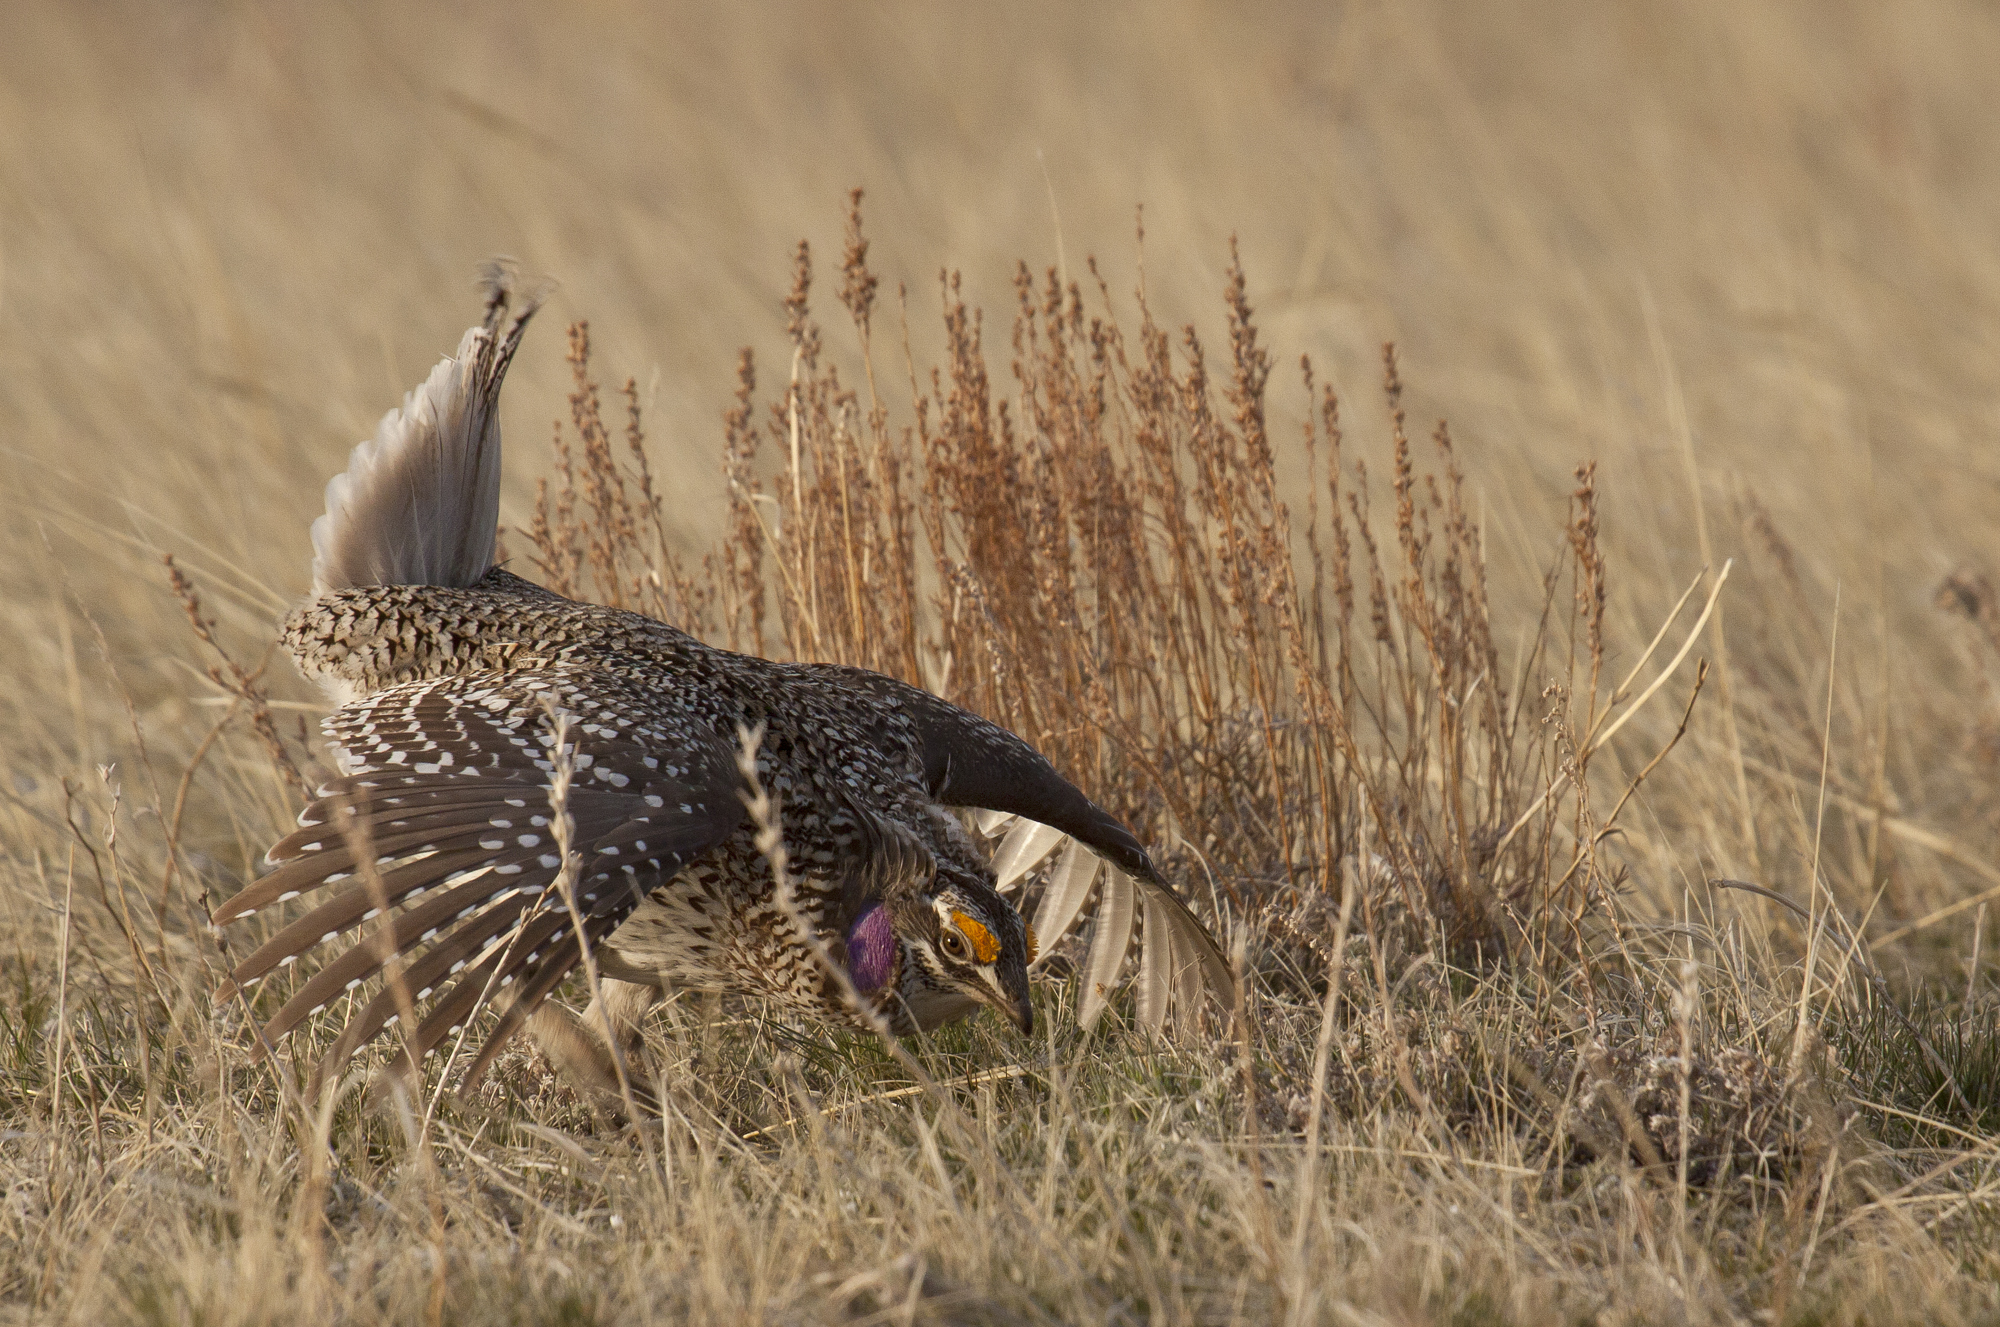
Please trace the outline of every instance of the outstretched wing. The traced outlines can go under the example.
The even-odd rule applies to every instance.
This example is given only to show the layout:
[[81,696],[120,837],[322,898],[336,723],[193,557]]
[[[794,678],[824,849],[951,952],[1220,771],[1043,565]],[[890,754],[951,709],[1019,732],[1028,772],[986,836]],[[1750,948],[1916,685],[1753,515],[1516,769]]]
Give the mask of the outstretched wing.
[[1087,1029],[1100,1017],[1131,945],[1137,921],[1141,947],[1138,1000],[1141,1023],[1157,1033],[1173,1004],[1189,1019],[1199,1014],[1204,986],[1226,1002],[1233,987],[1231,969],[1212,935],[1165,880],[1137,839],[1120,823],[1090,801],[1025,741],[1004,729],[916,688],[893,684],[898,700],[919,731],[927,783],[940,802],[996,813],[985,822],[992,831],[1007,830],[994,854],[994,868],[1002,891],[1018,888],[1029,872],[1062,849],[1032,923],[1045,952],[1079,923],[1096,885],[1095,931],[1085,970],[1079,1017]]
[[414,1006],[439,996],[406,1039],[406,1051],[420,1059],[504,990],[508,1006],[465,1078],[471,1084],[530,1013],[582,960],[571,914],[557,884],[562,865],[552,794],[559,763],[573,776],[561,809],[569,816],[575,900],[585,944],[594,949],[656,885],[721,842],[745,817],[731,753],[696,716],[663,719],[662,698],[629,696],[616,679],[574,668],[506,674],[466,674],[392,687],[334,712],[323,726],[349,772],[322,789],[294,832],[269,850],[274,869],[227,902],[213,917],[218,926],[326,886],[338,886],[334,895],[270,939],[235,969],[221,999],[385,912],[392,914],[316,972],[260,1032],[266,1047],[327,1004],[405,959],[345,1029],[317,1070],[322,1078]]
[[997,840],[992,853],[997,882],[1003,894],[1018,891],[1037,868],[1045,868],[1043,897],[1031,922],[1044,952],[1092,916],[1096,923],[1083,969],[1078,1018],[1087,1030],[1101,1017],[1136,935],[1140,948],[1137,994],[1138,1020],[1149,1032],[1160,1032],[1172,1007],[1189,1019],[1199,1014],[1206,989],[1228,1004],[1233,987],[1231,967],[1209,930],[1159,875],[1134,875],[1107,859],[1085,841],[1021,814],[995,811],[981,817],[981,829]]

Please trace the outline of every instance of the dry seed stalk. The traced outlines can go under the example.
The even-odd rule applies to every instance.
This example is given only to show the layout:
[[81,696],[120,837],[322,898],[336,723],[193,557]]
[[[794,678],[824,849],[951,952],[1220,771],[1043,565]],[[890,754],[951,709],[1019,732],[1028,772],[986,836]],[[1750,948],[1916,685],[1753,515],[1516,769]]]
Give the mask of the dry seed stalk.
[[[1153,841],[1200,851],[1232,892],[1253,902],[1334,894],[1364,814],[1388,863],[1359,906],[1368,919],[1383,908],[1486,954],[1500,953],[1500,899],[1535,912],[1551,904],[1554,825],[1589,814],[1572,790],[1542,804],[1538,831],[1497,844],[1560,764],[1555,736],[1520,722],[1514,693],[1540,679],[1551,611],[1512,678],[1503,676],[1488,605],[1483,546],[1449,430],[1435,430],[1436,472],[1420,468],[1405,432],[1404,386],[1393,347],[1384,347],[1383,386],[1393,452],[1395,576],[1382,563],[1361,461],[1348,473],[1337,397],[1304,366],[1310,482],[1304,531],[1294,531],[1267,427],[1270,366],[1235,250],[1224,287],[1230,365],[1218,384],[1192,327],[1170,336],[1139,294],[1137,331],[1128,338],[1094,262],[1095,307],[1056,274],[1016,270],[1009,392],[990,375],[981,315],[964,302],[957,273],[939,274],[945,358],[925,379],[912,373],[913,422],[898,428],[875,390],[872,319],[876,289],[857,194],[850,196],[839,294],[853,328],[867,405],[849,387],[812,314],[812,251],[797,247],[786,311],[792,363],[780,397],[758,423],[754,358],[744,351],[722,441],[732,516],[720,544],[690,573],[673,556],[647,472],[638,399],[627,384],[627,456],[613,456],[598,411],[585,328],[571,334],[573,451],[558,430],[554,496],[538,503],[532,538],[555,588],[638,605],[731,646],[869,667],[930,687],[1021,732]],[[1589,466],[1563,550],[1579,591],[1568,616],[1585,649],[1564,674],[1592,710],[1603,649],[1603,576]],[[1573,954],[1582,903],[1600,890],[1593,855],[1556,920]],[[1326,439],[1327,538],[1321,538],[1317,466]],[[1570,745],[1566,756],[1581,776],[1590,750]]]

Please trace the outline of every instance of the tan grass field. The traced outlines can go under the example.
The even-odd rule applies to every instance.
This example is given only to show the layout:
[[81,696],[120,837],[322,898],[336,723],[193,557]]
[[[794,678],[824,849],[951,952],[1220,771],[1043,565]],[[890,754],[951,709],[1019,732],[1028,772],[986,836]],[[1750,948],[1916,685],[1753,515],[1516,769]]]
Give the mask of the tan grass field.
[[[2000,1323],[2000,591],[2000,12],[1943,2],[1912,5],[931,6],[11,7],[0,20],[0,545],[10,684],[0,696],[0,1320],[81,1322]],[[553,424],[578,441],[563,323],[587,319],[616,461],[631,378],[668,537],[568,582],[727,634],[745,572],[704,578],[710,549],[760,550],[771,649],[899,670],[1009,720],[1144,828],[1197,900],[1223,900],[1248,980],[1242,1016],[1156,1040],[1127,1001],[1084,1034],[1073,981],[1049,980],[1033,1045],[984,1020],[912,1045],[929,1083],[864,1039],[784,1027],[751,1008],[682,999],[650,1035],[667,1119],[620,1130],[515,1056],[492,1086],[422,1117],[289,1095],[304,1065],[251,1065],[241,1012],[208,1001],[223,967],[199,908],[236,890],[300,805],[271,749],[309,767],[316,697],[268,647],[308,580],[307,526],[347,452],[477,317],[476,269],[497,253],[556,283],[506,395],[508,549],[527,564]],[[898,492],[918,521],[902,577],[846,570],[807,537],[850,472],[880,501],[841,548],[887,550]],[[1349,508],[1350,558],[1335,552],[1322,417],[1297,363],[1339,392],[1342,455],[1370,472],[1376,568]],[[752,347],[763,453],[735,470],[799,520],[767,547],[731,492],[724,420]],[[1035,512],[1129,516],[1133,547],[1191,550],[1192,580],[1108,571],[1115,548],[1044,539]],[[877,292],[867,356],[839,299],[848,190],[861,186]],[[1234,235],[1270,383],[1250,410],[1226,283]],[[822,360],[797,358],[785,307],[798,240],[811,241]],[[1396,343],[1413,476],[1402,521],[1381,348]],[[1104,361],[1105,419],[1089,425],[1094,317],[1115,318],[1129,362]],[[160,555],[182,568],[245,682],[195,637]],[[1143,447],[1153,425],[1200,492],[1176,509]],[[950,334],[941,268],[983,315],[981,357]],[[583,549],[618,513],[590,505],[588,436],[571,523]],[[1030,467],[980,470],[1001,402]],[[1080,317],[1041,313],[1048,271],[1079,288]],[[1186,323],[1204,346],[1211,393],[1187,395]],[[805,459],[788,471],[781,442],[793,374]],[[951,414],[983,362],[992,409]],[[1147,316],[1164,332],[1164,377],[1146,377]],[[1447,418],[1462,490],[1428,441]],[[1016,324],[1016,262],[1030,272],[1032,317]],[[900,490],[875,466],[898,447],[911,461]]]

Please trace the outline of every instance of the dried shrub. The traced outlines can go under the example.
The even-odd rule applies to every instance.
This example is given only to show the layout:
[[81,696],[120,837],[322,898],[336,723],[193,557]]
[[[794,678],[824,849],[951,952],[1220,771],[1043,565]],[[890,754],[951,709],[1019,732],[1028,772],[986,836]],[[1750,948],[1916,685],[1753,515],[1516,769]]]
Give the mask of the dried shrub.
[[[584,326],[571,329],[572,431],[556,428],[554,482],[544,482],[530,532],[535,562],[554,589],[646,610],[732,648],[868,667],[920,684],[1020,732],[1166,854],[1198,897],[1279,926],[1305,900],[1335,897],[1342,860],[1379,860],[1361,907],[1371,930],[1396,923],[1467,958],[1533,948],[1576,956],[1583,920],[1606,896],[1597,856],[1557,845],[1593,842],[1584,788],[1592,734],[1618,698],[1601,690],[1605,588],[1591,466],[1581,468],[1572,521],[1553,548],[1542,620],[1509,675],[1493,635],[1482,540],[1448,428],[1438,423],[1426,462],[1408,437],[1394,347],[1384,347],[1383,393],[1393,443],[1392,516],[1378,530],[1366,466],[1344,456],[1340,401],[1304,358],[1304,521],[1286,501],[1268,421],[1272,370],[1234,249],[1223,294],[1229,345],[1216,364],[1192,325],[1170,333],[1138,292],[1136,329],[1128,331],[1093,260],[1091,289],[1018,268],[1004,389],[990,367],[985,324],[950,271],[938,279],[945,358],[925,376],[906,370],[911,409],[900,423],[878,384],[873,321],[876,291],[856,193],[851,202],[839,294],[856,335],[858,386],[827,349],[812,310],[813,254],[800,243],[787,302],[790,370],[758,423],[754,357],[745,349],[722,440],[732,519],[696,574],[675,558],[644,454],[637,401],[628,381],[622,455],[601,419]],[[1565,659],[1545,650],[1562,625],[1554,589],[1566,571],[1574,581]],[[1564,773],[1569,794],[1540,797]]]

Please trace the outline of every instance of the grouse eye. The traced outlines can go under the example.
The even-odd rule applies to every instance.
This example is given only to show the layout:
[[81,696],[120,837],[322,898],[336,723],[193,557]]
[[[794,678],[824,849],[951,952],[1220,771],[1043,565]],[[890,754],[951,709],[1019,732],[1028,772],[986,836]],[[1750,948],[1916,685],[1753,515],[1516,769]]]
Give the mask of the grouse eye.
[[942,946],[948,956],[963,961],[967,956],[967,944],[964,938],[955,930],[945,930],[942,934]]

